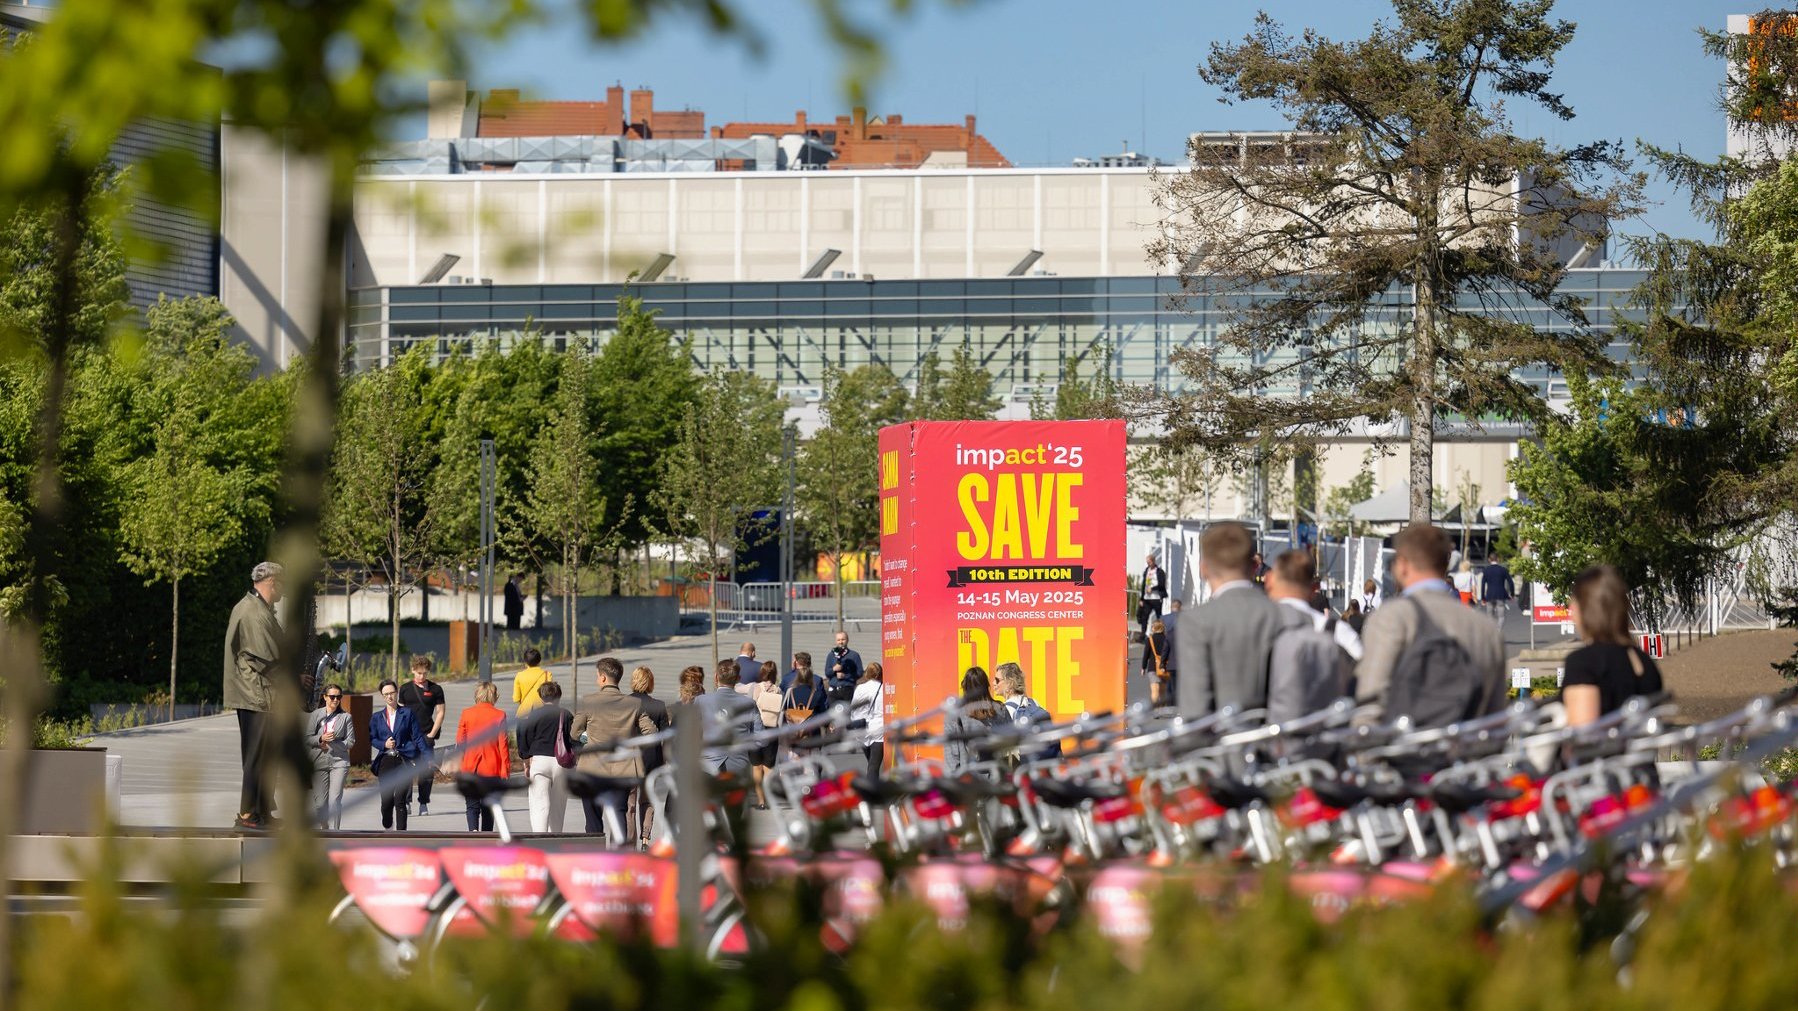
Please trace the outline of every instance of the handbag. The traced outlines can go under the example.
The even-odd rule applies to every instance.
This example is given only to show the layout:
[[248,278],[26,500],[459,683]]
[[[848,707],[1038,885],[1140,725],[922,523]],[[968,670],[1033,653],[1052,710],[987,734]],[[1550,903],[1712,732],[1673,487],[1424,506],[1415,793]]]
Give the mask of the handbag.
[[558,718],[554,747],[554,756],[558,765],[565,769],[575,767],[577,755],[575,751],[567,747],[565,731],[565,721],[566,713],[562,713]]
[[787,704],[791,699],[793,689],[790,687],[782,698],[782,703],[787,723],[801,723],[810,718],[814,712],[811,708],[787,706]]
[[1155,660],[1154,673],[1157,678],[1167,679],[1169,675],[1164,665],[1163,659],[1159,651],[1155,646],[1153,635],[1147,637],[1147,642]]

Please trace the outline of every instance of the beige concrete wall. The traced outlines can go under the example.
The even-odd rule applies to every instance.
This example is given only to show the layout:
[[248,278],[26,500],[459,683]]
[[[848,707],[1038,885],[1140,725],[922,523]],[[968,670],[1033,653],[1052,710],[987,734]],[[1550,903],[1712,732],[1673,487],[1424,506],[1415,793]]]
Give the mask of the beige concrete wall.
[[[329,173],[322,165],[292,152],[283,140],[225,123],[221,131],[222,204],[220,230],[220,298],[238,321],[234,336],[255,351],[263,370],[278,370],[313,347],[322,290]],[[384,249],[394,245],[390,237],[377,234],[377,246]],[[384,271],[393,274],[390,253]]]
[[886,278],[1002,277],[1033,248],[1046,254],[1035,268],[1067,276],[1137,275],[1161,272],[1144,255],[1145,242],[1161,228],[1147,170],[999,170],[508,177],[488,175],[364,179],[358,186],[356,218],[362,249],[354,285],[412,284],[444,252],[462,257],[452,273],[507,283],[617,283],[665,251],[677,257],[665,276],[707,281],[796,279],[825,248],[842,251],[830,270]]

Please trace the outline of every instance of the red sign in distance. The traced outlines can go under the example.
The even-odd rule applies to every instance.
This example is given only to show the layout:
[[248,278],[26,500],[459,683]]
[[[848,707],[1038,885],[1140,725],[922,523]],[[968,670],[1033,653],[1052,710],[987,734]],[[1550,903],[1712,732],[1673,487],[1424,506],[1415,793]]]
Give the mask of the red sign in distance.
[[422,935],[431,918],[429,902],[441,887],[442,873],[438,851],[408,847],[375,847],[333,851],[330,855],[339,873],[342,884],[360,910],[376,927],[395,939],[412,940]]

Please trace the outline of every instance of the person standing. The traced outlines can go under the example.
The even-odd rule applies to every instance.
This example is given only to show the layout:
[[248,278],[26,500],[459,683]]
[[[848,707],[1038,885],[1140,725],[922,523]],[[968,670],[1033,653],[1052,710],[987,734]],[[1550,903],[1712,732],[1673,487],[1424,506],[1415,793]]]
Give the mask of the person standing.
[[1586,644],[1566,657],[1561,695],[1569,726],[1584,725],[1621,707],[1630,697],[1656,694],[1663,690],[1662,676],[1655,661],[1639,648],[1629,628],[1629,586],[1615,567],[1600,565],[1586,569],[1574,578],[1568,598],[1569,616],[1580,639]]
[[[476,684],[474,692],[474,704],[460,713],[455,740],[460,753],[460,768],[463,773],[493,778],[509,778],[511,760],[509,743],[510,735],[500,729],[507,717],[497,706],[498,688],[492,681]],[[468,831],[494,831],[494,816],[491,807],[470,797],[465,808]]]
[[429,656],[414,655],[410,662],[411,680],[399,688],[399,702],[413,712],[414,721],[420,729],[420,752],[416,761],[420,769],[418,787],[419,816],[427,815],[435,773],[434,750],[442,730],[442,725],[447,711],[441,686],[429,678],[435,665]]
[[406,831],[413,783],[416,778],[415,763],[421,749],[419,729],[412,711],[399,702],[397,684],[391,678],[380,683],[379,692],[383,705],[372,714],[370,724],[370,741],[381,749],[371,768],[379,779],[382,826],[384,830]]
[[559,833],[563,831],[568,795],[562,778],[566,767],[561,764],[561,755],[571,755],[578,751],[578,742],[570,735],[571,715],[559,705],[563,690],[553,681],[547,681],[538,689],[541,702],[521,723],[518,730],[519,753],[525,764],[528,778],[527,795],[531,831],[538,833]]
[[1445,532],[1429,524],[1412,524],[1393,537],[1392,573],[1403,590],[1401,599],[1385,604],[1367,618],[1363,632],[1363,655],[1356,671],[1356,696],[1374,721],[1410,716],[1418,727],[1447,725],[1458,720],[1496,712],[1506,704],[1503,641],[1494,623],[1462,604],[1447,579],[1452,544]]
[[883,666],[877,661],[867,664],[853,694],[850,705],[851,722],[860,724],[864,732],[864,754],[867,764],[867,775],[872,779],[878,779],[882,774],[884,763],[884,713],[885,703]]
[[1163,605],[1167,592],[1166,572],[1159,565],[1159,556],[1151,551],[1145,558],[1145,566],[1138,583],[1140,601],[1136,616],[1141,634],[1146,637],[1151,622],[1161,617]]
[[554,680],[550,672],[542,667],[542,654],[536,647],[525,649],[523,656],[526,667],[514,677],[512,695],[516,716],[521,720],[543,702],[539,691],[541,686]]
[[[782,696],[780,704],[786,722],[800,722],[822,712],[831,705],[825,680],[814,674],[812,656],[807,652],[801,651],[794,654],[793,667],[782,683]],[[791,755],[790,746],[786,754]]]
[[[671,724],[671,717],[666,703],[654,697],[655,677],[649,666],[638,666],[633,670],[630,683],[631,697],[637,699],[659,732],[667,730]],[[651,809],[647,792],[642,785],[630,792],[628,822],[634,832],[640,848],[648,848],[654,824],[655,812]],[[664,764],[664,748],[659,745],[642,750],[645,778]]]
[[1383,595],[1379,582],[1373,579],[1368,579],[1364,581],[1362,593],[1359,599],[1362,615],[1371,615],[1383,602]]
[[832,703],[849,704],[862,675],[863,663],[861,656],[849,646],[849,637],[845,631],[838,631],[835,635],[835,645],[826,658],[829,697]]
[[[584,747],[576,765],[584,772],[605,778],[641,780],[645,773],[641,752],[634,749],[622,757],[609,754],[622,742],[635,736],[652,734],[658,728],[636,699],[620,690],[624,672],[622,663],[616,657],[606,656],[596,660],[597,693],[581,701],[575,713],[570,732]],[[606,790],[583,802],[588,834],[606,833],[614,849],[634,844],[637,840],[624,838],[629,790]],[[613,825],[620,834],[612,836]]]
[[279,655],[281,631],[274,608],[283,595],[283,568],[277,563],[266,561],[256,564],[251,571],[251,587],[234,606],[229,617],[224,646],[223,705],[236,712],[240,740],[241,778],[239,811],[234,824],[236,828],[258,830],[270,827],[271,797],[263,767],[271,748],[272,673]]
[[752,682],[758,677],[760,665],[755,656],[757,648],[753,642],[744,642],[735,661],[738,668],[738,683],[745,683]]
[[1203,716],[1228,705],[1243,710],[1263,708],[1267,701],[1268,669],[1273,643],[1287,621],[1281,607],[1269,599],[1254,580],[1258,558],[1249,529],[1235,522],[1220,522],[1207,527],[1200,538],[1200,577],[1209,586],[1212,596],[1179,624],[1179,638],[1173,648],[1179,664],[1175,693],[1180,713],[1187,716]]
[[1166,622],[1159,618],[1151,621],[1144,639],[1140,668],[1148,683],[1150,704],[1158,708],[1168,704],[1171,693],[1167,690],[1173,670],[1167,665],[1170,651]]
[[508,631],[520,631],[524,610],[524,599],[519,583],[520,575],[515,573],[509,576],[504,586],[503,611]]
[[[752,683],[738,682],[736,690],[748,697],[756,706],[764,730],[778,727],[782,716],[781,697],[777,665],[772,661],[765,661],[760,664],[758,678]],[[767,772],[774,765],[778,744],[774,741],[769,741],[753,750],[750,755],[757,810],[767,810],[767,804],[764,783]]]
[[989,761],[992,756],[992,746],[981,739],[995,725],[1006,718],[1005,708],[991,695],[991,682],[984,668],[975,665],[965,672],[961,681],[960,708],[944,719],[945,742],[943,750],[944,769],[950,773],[956,773],[974,764]]
[[[725,660],[716,665],[714,675],[714,691],[698,696],[694,703],[706,716],[707,738],[701,765],[713,776],[729,775],[741,783],[751,780],[751,764],[749,756],[744,750],[731,747],[761,730],[761,721],[755,705],[735,688],[739,680],[739,661]],[[822,685],[819,679],[818,684],[822,695]]]
[[343,792],[350,767],[350,749],[356,744],[351,718],[343,706],[343,688],[336,684],[327,684],[322,694],[323,705],[306,716],[305,741],[314,769],[312,790],[316,801],[315,821],[320,828],[334,830],[341,828]]
[[677,685],[677,705],[690,705],[704,694],[704,669],[696,664],[682,669],[678,676]]
[[1495,555],[1482,571],[1480,581],[1480,597],[1482,609],[1501,627],[1511,603],[1516,597],[1515,579],[1501,557]]
[[1311,588],[1315,577],[1314,558],[1308,550],[1298,549],[1279,554],[1266,582],[1269,597],[1285,609],[1285,625],[1275,641],[1269,662],[1269,680],[1266,723],[1278,723],[1322,709],[1349,692],[1355,661],[1363,651],[1358,637],[1348,625],[1314,606]]

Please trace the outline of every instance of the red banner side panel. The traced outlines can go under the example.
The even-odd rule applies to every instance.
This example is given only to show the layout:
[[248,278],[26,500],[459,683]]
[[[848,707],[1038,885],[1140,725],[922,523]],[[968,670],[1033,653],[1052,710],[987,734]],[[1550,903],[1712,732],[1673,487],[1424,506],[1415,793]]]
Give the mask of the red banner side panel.
[[973,665],[991,673],[1000,662],[1019,662],[1027,676],[1029,694],[1058,718],[1122,707],[1127,654],[1124,455],[1125,427],[1116,421],[1029,422],[926,422],[886,429],[882,434],[883,498],[888,454],[909,443],[910,459],[895,460],[899,486],[911,489],[891,534],[883,524],[883,653],[890,658],[903,646],[905,669],[893,698],[895,714],[906,715],[956,693],[961,673]]

